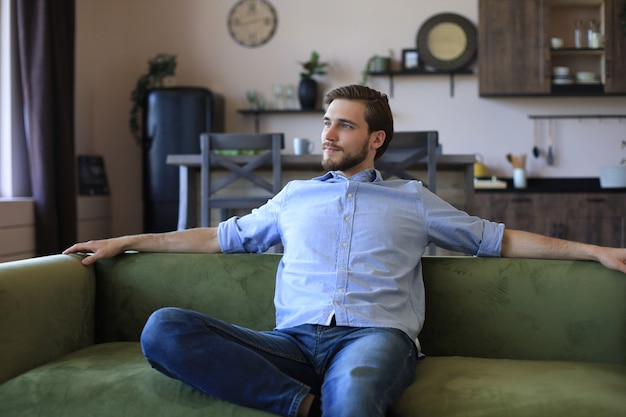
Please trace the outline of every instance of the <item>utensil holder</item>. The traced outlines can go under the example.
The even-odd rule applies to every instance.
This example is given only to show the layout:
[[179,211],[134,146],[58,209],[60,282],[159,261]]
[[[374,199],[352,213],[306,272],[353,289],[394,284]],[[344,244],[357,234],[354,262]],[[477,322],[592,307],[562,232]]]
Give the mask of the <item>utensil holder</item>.
[[524,168],[514,168],[513,171],[513,184],[514,188],[519,188],[517,189],[526,188],[527,184],[527,181],[526,172]]

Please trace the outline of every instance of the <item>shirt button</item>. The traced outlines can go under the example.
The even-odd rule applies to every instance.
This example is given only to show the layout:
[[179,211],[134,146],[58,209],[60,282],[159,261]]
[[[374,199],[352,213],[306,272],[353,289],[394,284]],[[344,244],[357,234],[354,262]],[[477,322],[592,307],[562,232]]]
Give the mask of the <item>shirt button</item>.
[[345,216],[344,219],[345,221],[349,221],[350,217],[349,216]]
[[339,289],[338,288],[337,293],[342,293],[345,291],[343,289]]
[[347,247],[347,243],[345,242],[343,242],[342,245],[342,247],[345,247],[343,248]]
[[348,193],[347,197],[350,198],[354,197],[353,196],[353,194],[352,193]]
[[342,270],[342,271],[346,269],[345,266],[340,266],[339,269]]

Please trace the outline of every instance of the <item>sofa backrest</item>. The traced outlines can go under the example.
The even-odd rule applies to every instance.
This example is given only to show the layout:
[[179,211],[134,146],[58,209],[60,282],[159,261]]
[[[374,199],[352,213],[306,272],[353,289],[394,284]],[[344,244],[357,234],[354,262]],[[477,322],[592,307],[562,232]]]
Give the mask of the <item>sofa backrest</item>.
[[[426,298],[426,323],[419,337],[424,352],[429,356],[456,355],[482,357],[588,361],[626,364],[626,275],[608,270],[595,262],[463,257],[424,257],[423,264]],[[137,340],[149,314],[160,307],[175,306],[200,311],[239,325],[261,330],[272,329],[275,323],[273,300],[275,273],[281,256],[272,254],[254,255],[250,254],[212,255],[135,253],[97,262],[95,267],[97,288],[96,315],[97,341]]]
[[96,340],[100,342],[113,341],[138,341],[143,326],[151,313],[161,307],[180,307],[202,312],[233,323],[260,330],[271,330],[275,324],[275,313],[273,302],[275,275],[280,255],[231,254],[227,255],[129,253],[111,259],[101,260],[95,264],[97,288],[96,295]]
[[491,258],[451,257],[427,257],[422,260],[426,293],[426,322],[419,339],[426,355],[459,355],[480,357],[549,360],[569,360],[626,364],[626,275],[607,269],[595,262]]

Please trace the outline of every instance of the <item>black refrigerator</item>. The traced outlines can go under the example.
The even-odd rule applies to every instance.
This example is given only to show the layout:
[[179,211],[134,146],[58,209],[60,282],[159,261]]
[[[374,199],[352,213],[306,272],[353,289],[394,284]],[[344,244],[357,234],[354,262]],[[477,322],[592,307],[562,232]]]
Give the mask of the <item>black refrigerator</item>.
[[222,96],[202,87],[176,87],[154,89],[149,91],[146,96],[144,118],[143,159],[143,193],[144,215],[144,232],[162,232],[176,230],[178,214],[179,190],[179,167],[166,164],[167,154],[200,154],[199,135],[203,132],[224,132],[224,100]]

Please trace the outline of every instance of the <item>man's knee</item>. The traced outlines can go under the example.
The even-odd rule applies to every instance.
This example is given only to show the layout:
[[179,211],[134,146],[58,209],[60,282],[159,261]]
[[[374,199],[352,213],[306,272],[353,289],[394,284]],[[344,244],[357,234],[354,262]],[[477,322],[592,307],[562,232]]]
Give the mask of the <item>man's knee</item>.
[[165,340],[170,343],[173,341],[171,332],[177,327],[174,323],[181,322],[186,314],[184,310],[168,307],[157,310],[150,315],[142,331],[140,338],[140,343],[145,356],[150,358],[155,352],[155,350],[163,350]]

